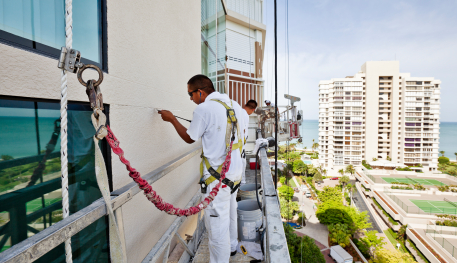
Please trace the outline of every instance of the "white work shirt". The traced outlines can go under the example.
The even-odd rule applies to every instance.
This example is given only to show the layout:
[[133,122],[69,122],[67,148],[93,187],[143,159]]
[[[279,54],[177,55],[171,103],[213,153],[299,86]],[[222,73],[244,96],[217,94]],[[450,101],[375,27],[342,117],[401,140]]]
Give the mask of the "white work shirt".
[[[218,102],[211,100],[216,99],[221,101],[234,109],[239,125],[240,137],[244,139],[244,134],[245,124],[242,109],[238,103],[229,99],[228,95],[214,92],[206,97],[205,101],[197,106],[193,113],[193,118],[187,132],[191,139],[195,141],[202,138],[203,151],[204,155],[208,160],[213,169],[217,170],[220,165],[225,161],[226,155],[226,142],[225,142],[227,122],[227,111],[225,107]],[[242,162],[240,149],[235,149],[231,155],[231,164],[229,169],[226,174],[226,178],[232,181],[237,181],[241,179],[242,170],[244,169]],[[204,163],[204,179],[207,179],[210,175]],[[234,143],[238,143],[238,135],[237,133]]]

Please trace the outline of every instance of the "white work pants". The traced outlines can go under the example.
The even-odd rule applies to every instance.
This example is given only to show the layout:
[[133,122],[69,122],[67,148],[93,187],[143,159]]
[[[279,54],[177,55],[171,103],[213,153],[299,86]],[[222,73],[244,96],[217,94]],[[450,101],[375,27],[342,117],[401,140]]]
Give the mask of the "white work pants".
[[242,158],[243,167],[242,174],[241,184],[245,184],[246,182],[246,177],[245,179],[246,175],[245,177],[246,169],[247,169],[246,166],[246,158]]
[[[213,201],[205,210],[204,216],[205,224],[208,234],[209,240],[208,244],[210,255],[210,259],[209,263],[228,263],[230,258],[231,251],[235,251],[238,243],[237,220],[237,211],[236,192],[230,195],[231,189],[228,187],[222,188],[223,183],[217,195]],[[207,192],[208,194],[219,181],[215,181],[208,186]]]

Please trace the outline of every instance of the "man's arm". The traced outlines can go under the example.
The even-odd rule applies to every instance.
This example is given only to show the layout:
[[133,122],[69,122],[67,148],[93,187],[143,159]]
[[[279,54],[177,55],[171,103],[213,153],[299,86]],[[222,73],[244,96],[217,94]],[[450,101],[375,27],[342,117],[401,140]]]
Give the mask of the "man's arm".
[[163,120],[171,123],[174,127],[179,135],[186,143],[190,144],[195,142],[195,141],[191,139],[189,135],[187,133],[187,128],[184,127],[170,111],[163,110],[158,112],[161,116]]

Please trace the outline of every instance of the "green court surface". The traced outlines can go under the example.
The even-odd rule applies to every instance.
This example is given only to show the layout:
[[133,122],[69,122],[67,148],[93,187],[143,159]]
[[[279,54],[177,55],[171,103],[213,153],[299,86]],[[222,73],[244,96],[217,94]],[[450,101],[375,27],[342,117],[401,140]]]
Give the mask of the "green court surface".
[[447,184],[445,184],[437,180],[433,179],[423,179],[415,178],[414,181],[410,179],[406,178],[385,177],[384,177],[381,178],[388,183],[397,182],[412,184],[416,184],[419,183],[423,185],[428,185],[443,186]]
[[456,215],[457,213],[457,203],[456,206],[455,206],[445,201],[439,201],[421,200],[417,200],[411,199],[409,200],[413,203],[423,211],[426,213],[437,214],[445,214]]
[[[26,208],[27,213],[31,213],[43,208],[41,198],[36,199],[28,202],[27,201]],[[56,198],[52,199],[45,199],[45,206],[48,206],[57,202],[59,202],[63,199],[59,198]]]

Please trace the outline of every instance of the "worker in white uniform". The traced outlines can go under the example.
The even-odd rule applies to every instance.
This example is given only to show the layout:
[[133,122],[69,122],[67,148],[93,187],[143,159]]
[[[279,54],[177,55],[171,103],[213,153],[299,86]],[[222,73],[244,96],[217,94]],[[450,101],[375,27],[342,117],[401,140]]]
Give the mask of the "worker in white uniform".
[[246,164],[246,152],[245,147],[248,137],[249,117],[255,110],[257,107],[257,102],[254,100],[249,100],[243,107],[243,116],[245,124],[244,137],[244,143],[242,155],[243,166],[244,168],[242,172],[242,177],[241,184],[245,184],[246,182],[245,178]]
[[[193,113],[193,118],[188,130],[181,124],[171,112],[163,110],[159,112],[163,120],[171,123],[184,141],[190,144],[202,138],[203,155],[209,163],[210,167],[215,170],[221,167],[226,157],[226,128],[228,124],[227,117],[228,110],[220,102],[224,103],[235,111],[239,127],[234,143],[241,144],[238,149],[232,150],[230,167],[226,174],[226,178],[238,186],[240,184],[243,167],[241,158],[242,142],[244,135],[244,129],[243,114],[241,106],[226,95],[215,91],[212,81],[204,75],[196,75],[189,80],[187,88],[190,99],[198,105]],[[238,242],[237,221],[237,205],[236,200],[237,190],[232,193],[232,189],[223,183],[214,201],[205,209],[204,219],[209,239],[210,263],[228,263],[231,256],[235,255]],[[218,183],[217,179],[206,185],[204,197],[205,198]],[[203,165],[203,182],[207,182],[212,176],[205,165]]]

